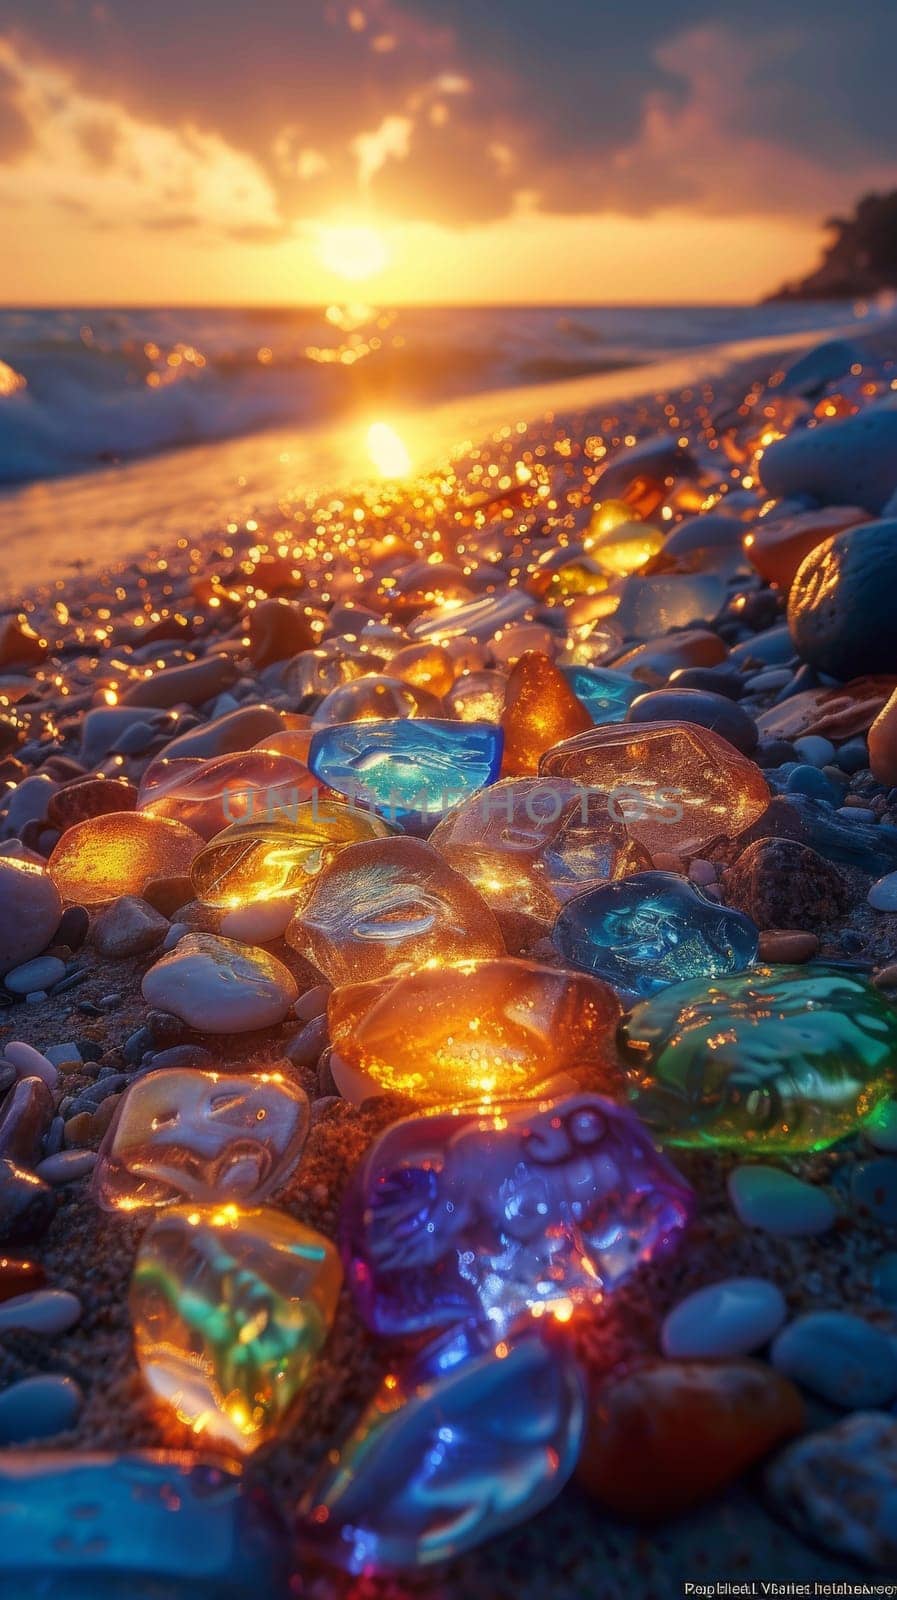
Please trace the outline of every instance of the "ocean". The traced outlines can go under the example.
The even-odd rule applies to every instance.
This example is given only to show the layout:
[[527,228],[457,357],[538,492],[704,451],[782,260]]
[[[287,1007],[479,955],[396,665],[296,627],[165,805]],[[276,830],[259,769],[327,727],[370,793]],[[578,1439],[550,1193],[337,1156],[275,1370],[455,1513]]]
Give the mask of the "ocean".
[[364,442],[370,422],[383,420],[408,436],[412,463],[420,467],[503,422],[551,406],[606,402],[687,377],[731,352],[800,343],[850,322],[867,329],[877,311],[816,303],[759,306],[432,308],[388,309],[360,305],[312,309],[106,309],[6,310],[0,315],[0,598],[15,593],[23,576],[35,583],[57,572],[209,529],[301,488],[342,486],[372,473]]

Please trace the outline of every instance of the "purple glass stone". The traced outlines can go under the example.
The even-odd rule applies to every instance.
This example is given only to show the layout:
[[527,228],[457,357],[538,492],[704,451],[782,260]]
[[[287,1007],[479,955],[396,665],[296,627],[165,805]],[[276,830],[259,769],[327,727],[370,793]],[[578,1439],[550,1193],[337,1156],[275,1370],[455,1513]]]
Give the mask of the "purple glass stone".
[[408,1334],[470,1318],[484,1319],[496,1337],[520,1326],[535,1306],[596,1301],[623,1281],[636,1266],[671,1246],[692,1213],[692,1192],[631,1113],[594,1094],[580,1093],[550,1105],[516,1104],[493,1113],[409,1118],[388,1129],[370,1150],[346,1199],[343,1240],[347,1274],[366,1324],[380,1335]]

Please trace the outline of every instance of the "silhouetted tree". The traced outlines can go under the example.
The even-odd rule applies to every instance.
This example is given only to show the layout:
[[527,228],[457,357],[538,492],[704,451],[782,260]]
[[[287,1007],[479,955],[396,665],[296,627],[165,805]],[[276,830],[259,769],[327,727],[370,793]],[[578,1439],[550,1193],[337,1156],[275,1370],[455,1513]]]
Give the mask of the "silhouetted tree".
[[818,268],[801,281],[783,286],[771,299],[853,297],[871,294],[883,289],[897,288],[897,190],[886,194],[870,194],[860,199],[851,218],[830,218],[825,225],[833,237]]

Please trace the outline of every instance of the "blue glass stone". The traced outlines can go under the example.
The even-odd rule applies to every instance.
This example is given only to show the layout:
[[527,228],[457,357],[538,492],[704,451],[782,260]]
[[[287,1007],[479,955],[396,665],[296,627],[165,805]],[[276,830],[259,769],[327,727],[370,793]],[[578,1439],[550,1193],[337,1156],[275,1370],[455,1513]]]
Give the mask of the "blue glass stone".
[[209,1462],[187,1452],[138,1451],[121,1454],[10,1450],[0,1451],[0,1593],[21,1600],[161,1600],[251,1600],[285,1594],[288,1568],[286,1532],[271,1502],[259,1489],[246,1490],[238,1467]]
[[466,1333],[460,1338],[454,1332],[388,1377],[341,1452],[337,1465],[329,1469],[303,1504],[300,1537],[306,1551],[354,1575],[409,1571],[448,1560],[536,1515],[559,1493],[573,1471],[582,1442],[585,1408],[582,1383],[573,1359],[561,1350],[551,1350],[533,1333],[513,1345],[493,1347],[489,1338]]
[[311,740],[308,767],[319,780],[357,804],[373,810],[395,822],[414,825],[437,819],[452,807],[498,779],[504,742],[501,728],[489,724],[418,718],[335,724],[317,731]]
[[622,672],[583,665],[563,666],[562,672],[577,698],[585,706],[596,725],[607,723],[619,723],[625,721],[628,708],[634,699],[644,692],[645,686]]
[[652,871],[640,873],[593,888],[565,903],[555,923],[551,941],[568,964],[607,980],[625,1000],[645,999],[671,984],[691,978],[717,976],[746,969],[758,958],[759,931],[749,917],[707,898],[697,887],[676,873]]
[[640,1123],[630,1112],[594,1094],[582,1093],[551,1103],[518,1104],[487,1114],[446,1114],[409,1118],[388,1129],[369,1151],[348,1194],[344,1211],[343,1250],[347,1273],[364,1321],[375,1332],[388,1335],[414,1333],[474,1318],[502,1337],[546,1311],[568,1316],[574,1304],[599,1302],[637,1267],[676,1242],[691,1213],[692,1193],[676,1170],[655,1149]]

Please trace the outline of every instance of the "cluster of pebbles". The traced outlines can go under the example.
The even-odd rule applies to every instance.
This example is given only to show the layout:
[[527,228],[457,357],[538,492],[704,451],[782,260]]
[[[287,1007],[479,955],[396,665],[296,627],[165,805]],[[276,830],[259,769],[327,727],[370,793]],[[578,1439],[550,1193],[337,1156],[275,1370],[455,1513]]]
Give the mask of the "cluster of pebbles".
[[[892,352],[831,344],[722,398],[707,384],[649,399],[620,415],[510,424],[464,459],[425,479],[292,502],[207,540],[40,592],[0,625],[0,1445],[73,1450],[189,1444],[189,1434],[154,1410],[136,1371],[124,1298],[140,1224],[100,1213],[86,1194],[97,1151],[125,1088],[146,1070],[286,1061],[313,1103],[308,1149],[277,1204],[332,1237],[346,1180],[373,1137],[399,1114],[394,1096],[354,1105],[338,1096],[328,1064],[327,984],[283,937],[286,919],[268,904],[217,907],[195,898],[190,842],[170,837],[164,850],[141,829],[140,780],[159,757],[212,760],[326,724],[325,699],[364,677],[421,692],[442,716],[500,716],[510,669],[529,651],[557,664],[614,667],[640,685],[633,721],[682,720],[713,729],[762,771],[774,798],[758,822],[692,858],[654,852],[653,867],[678,873],[757,924],[762,961],[800,963],[819,957],[867,974],[886,996],[897,989],[897,388]],[[593,1393],[594,1421],[578,1480],[539,1521],[462,1560],[447,1578],[413,1580],[414,1593],[678,1593],[680,1577],[754,1572],[762,1547],[775,1577],[852,1577],[897,1566],[893,1507],[897,1480],[897,1103],[865,1131],[825,1152],[760,1162],[717,1153],[678,1153],[677,1163],[699,1194],[699,1217],[684,1251],[623,1289],[605,1315],[573,1332]],[[251,1471],[287,1509],[374,1389],[386,1358],[345,1299],[294,1426],[253,1461]],[[500,917],[507,951],[552,961],[540,926]],[[103,819],[89,862],[66,844],[86,819]],[[429,690],[415,671],[435,646],[444,680]],[[637,1530],[644,1519],[656,1525],[649,1550]]]

